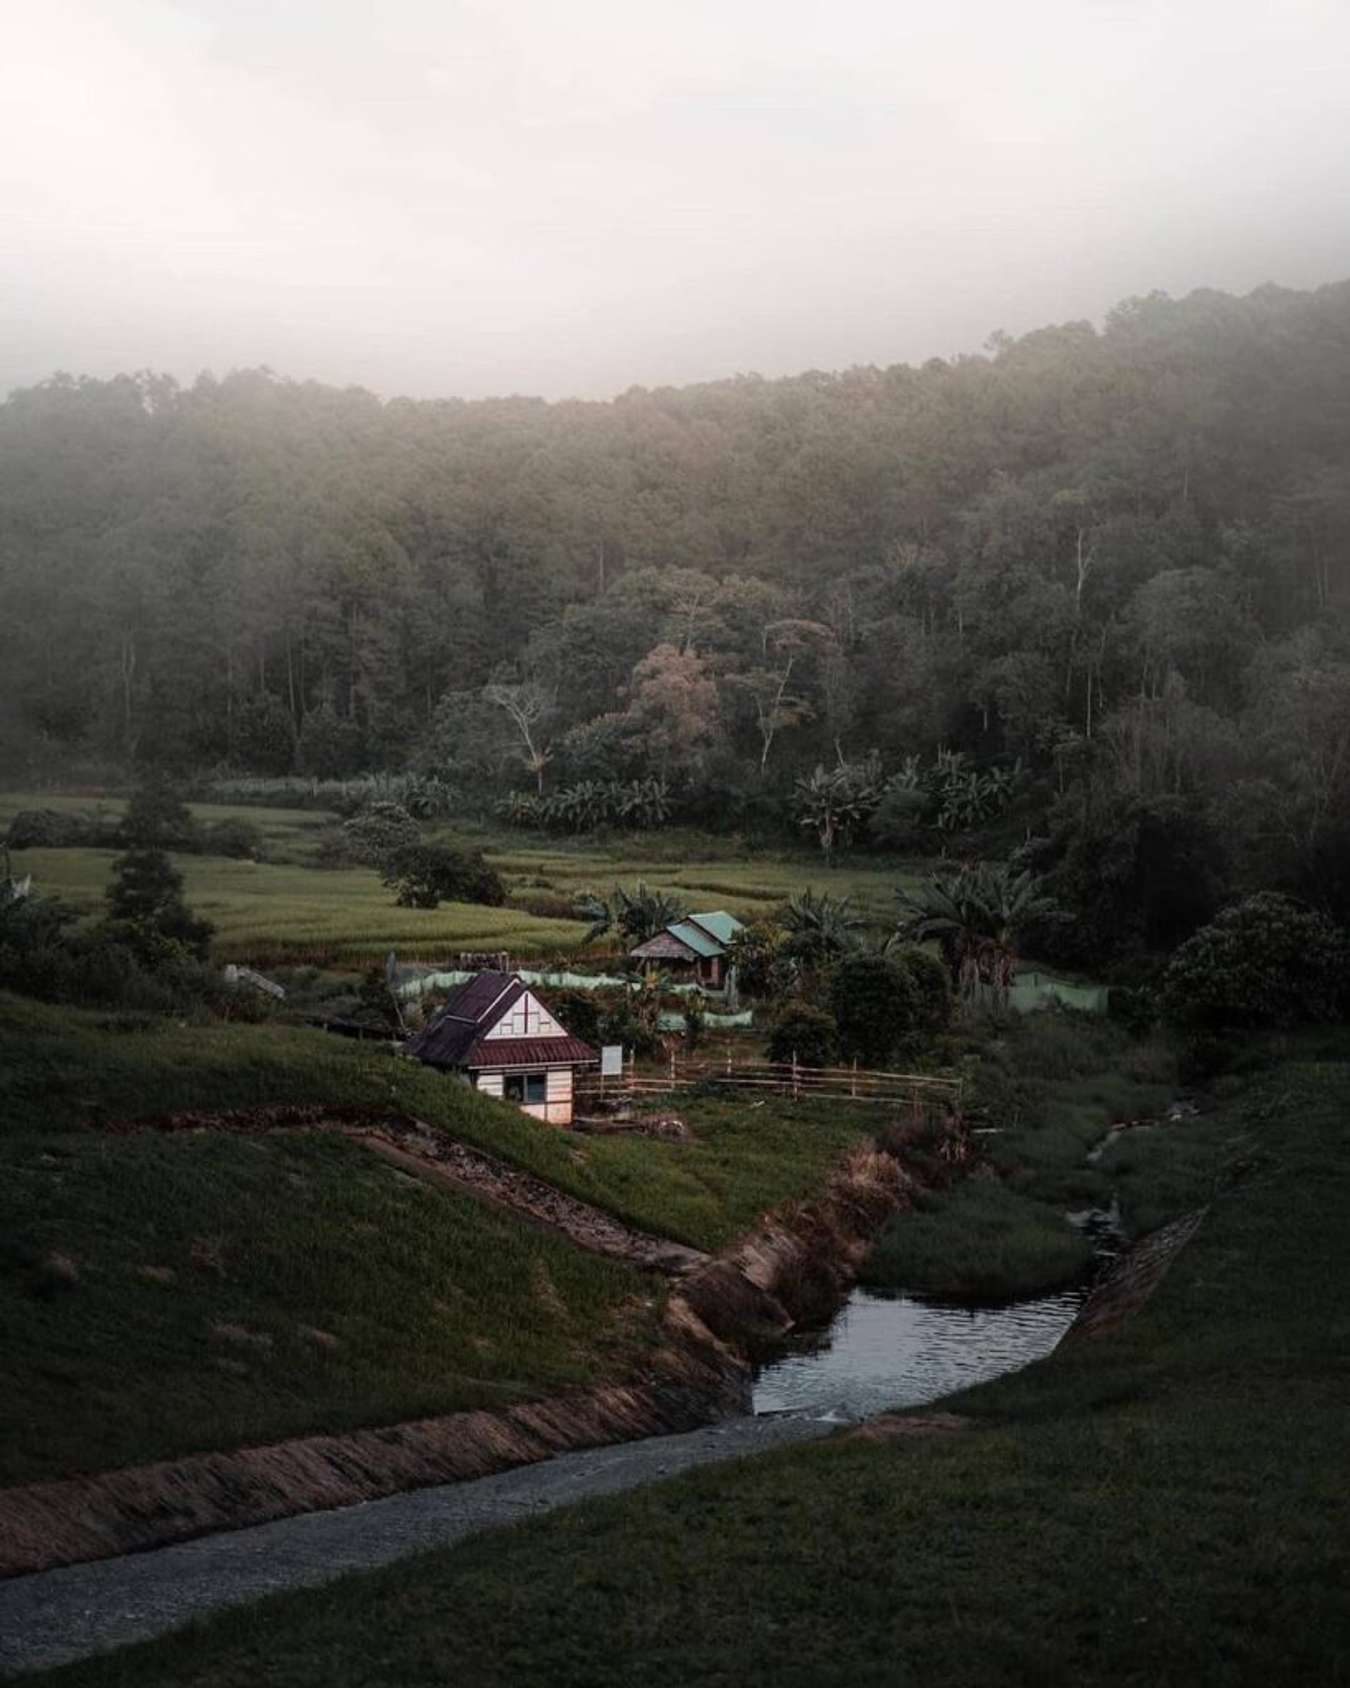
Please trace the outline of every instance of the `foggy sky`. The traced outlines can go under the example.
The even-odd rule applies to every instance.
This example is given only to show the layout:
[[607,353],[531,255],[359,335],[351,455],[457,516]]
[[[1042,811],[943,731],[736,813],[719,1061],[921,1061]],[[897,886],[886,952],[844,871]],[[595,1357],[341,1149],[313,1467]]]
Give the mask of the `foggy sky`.
[[977,349],[991,332],[1101,314],[1124,295],[1212,286],[1243,292],[1269,279],[1298,288],[1350,276],[1350,3],[1335,0],[453,0],[9,0],[0,59],[0,392],[62,369],[99,375],[151,366],[180,376],[265,363],[286,374],[421,396],[513,392],[607,396],[628,386],[907,360]]

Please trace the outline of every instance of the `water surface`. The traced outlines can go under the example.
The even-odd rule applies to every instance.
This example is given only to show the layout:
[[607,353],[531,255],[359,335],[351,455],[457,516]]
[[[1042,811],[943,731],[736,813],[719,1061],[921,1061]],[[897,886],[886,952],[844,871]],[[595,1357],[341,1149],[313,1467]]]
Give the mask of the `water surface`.
[[1032,1363],[1052,1351],[1077,1313],[1087,1291],[1081,1287],[993,1307],[945,1304],[857,1287],[827,1329],[791,1339],[790,1351],[761,1370],[754,1385],[753,1412],[837,1411],[841,1418],[862,1418],[888,1409],[924,1404]]

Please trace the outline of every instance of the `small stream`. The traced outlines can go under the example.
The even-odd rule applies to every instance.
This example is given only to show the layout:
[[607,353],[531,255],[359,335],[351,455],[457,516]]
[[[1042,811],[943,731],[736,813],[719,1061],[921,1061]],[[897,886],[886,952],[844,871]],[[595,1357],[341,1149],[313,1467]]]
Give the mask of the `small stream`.
[[810,1411],[836,1414],[840,1420],[861,1419],[889,1409],[922,1405],[1027,1365],[1053,1351],[1088,1293],[1084,1285],[1052,1294],[994,1306],[942,1303],[857,1287],[828,1328],[791,1338],[789,1351],[760,1370],[754,1385],[752,1410],[757,1414]]

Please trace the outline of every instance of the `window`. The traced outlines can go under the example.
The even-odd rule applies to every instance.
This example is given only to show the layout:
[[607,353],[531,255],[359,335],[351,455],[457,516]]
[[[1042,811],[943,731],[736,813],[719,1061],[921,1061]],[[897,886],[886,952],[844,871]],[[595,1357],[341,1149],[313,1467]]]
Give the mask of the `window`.
[[547,1099],[547,1076],[545,1072],[524,1074],[518,1073],[505,1075],[503,1092],[505,1099],[525,1104],[536,1105],[545,1103]]

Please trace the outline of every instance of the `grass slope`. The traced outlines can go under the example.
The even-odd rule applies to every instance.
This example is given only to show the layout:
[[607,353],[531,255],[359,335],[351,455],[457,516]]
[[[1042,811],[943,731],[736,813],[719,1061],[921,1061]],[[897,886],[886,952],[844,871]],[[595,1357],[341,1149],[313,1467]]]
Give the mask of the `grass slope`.
[[458,1194],[409,1178],[350,1141],[290,1133],[257,1138],[195,1133],[171,1136],[24,1135],[5,1141],[0,1193],[0,1347],[5,1356],[6,1387],[0,1393],[0,1485],[482,1406],[505,1405],[595,1378],[633,1355],[652,1328],[659,1287],[633,1270],[588,1254]]
[[760,1107],[693,1097],[679,1100],[679,1113],[695,1131],[693,1141],[581,1136],[542,1127],[525,1115],[374,1044],[350,1043],[313,1028],[212,1022],[191,1025],[47,1007],[0,993],[0,1145],[8,1134],[76,1130],[104,1121],[182,1110],[227,1111],[276,1102],[372,1103],[402,1110],[498,1154],[641,1227],[714,1250],[750,1226],[767,1208],[812,1194],[842,1152],[879,1124],[875,1108],[774,1098]]
[[[568,1688],[773,1682],[777,1688],[879,1688],[912,1681],[939,1688],[1040,1684],[1216,1685],[1343,1682],[1350,1650],[1344,1493],[1350,1302],[1343,1218],[1350,1195],[1350,1066],[1289,1063],[1255,1082],[1205,1125],[1209,1179],[1223,1153],[1245,1176],[1218,1205],[1147,1307],[1119,1331],[947,1403],[975,1421],[963,1435],[876,1443],[843,1440],[694,1475],[631,1497],[596,1502],[318,1590],[279,1597],[157,1642],[46,1675],[51,1688],[430,1688],[450,1680],[467,1688],[537,1682]],[[1179,1140],[1157,1134],[1147,1153],[1169,1160]]]

